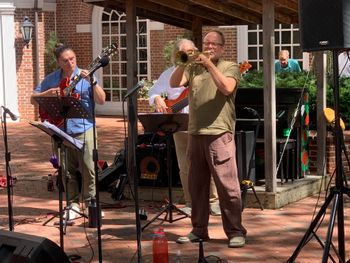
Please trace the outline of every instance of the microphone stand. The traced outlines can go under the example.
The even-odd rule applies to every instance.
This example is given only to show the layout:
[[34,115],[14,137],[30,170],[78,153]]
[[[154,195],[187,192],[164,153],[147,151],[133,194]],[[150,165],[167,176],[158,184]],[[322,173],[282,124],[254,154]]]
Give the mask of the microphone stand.
[[11,187],[12,189],[12,178],[10,175],[10,168],[9,163],[11,159],[11,154],[8,150],[7,128],[6,121],[6,112],[4,109],[3,114],[3,116],[2,121],[4,125],[4,139],[5,153],[6,173],[7,189],[8,205],[9,225],[9,230],[12,231],[14,230],[13,221],[13,212],[11,196],[12,194]]
[[[96,195],[95,193],[96,204],[96,208],[98,212],[97,215],[97,229],[98,243],[98,247],[99,263],[102,263],[102,250],[101,229],[101,210],[99,198],[99,190],[98,169],[98,154],[96,138],[96,120],[95,111],[94,90],[94,78],[93,76],[94,72],[100,67],[96,67],[93,71],[91,71],[89,75],[90,77],[90,84],[92,92],[91,93],[92,112],[93,134],[93,160],[94,164],[95,180],[95,187]],[[107,65],[109,63],[107,63],[100,66],[104,66],[103,67]]]
[[137,118],[136,120],[137,113],[136,106],[134,102],[135,100],[135,96],[131,96],[141,87],[137,84],[132,90],[132,91],[125,96],[124,99],[128,98],[128,116],[129,132],[130,138],[128,142],[132,145],[128,145],[127,164],[127,169],[132,176],[134,183],[134,195],[135,211],[136,223],[137,247],[138,263],[142,262],[141,243],[141,227],[139,207],[138,192],[138,177],[137,173],[136,152],[135,146],[136,144],[136,139],[135,137],[137,133]]

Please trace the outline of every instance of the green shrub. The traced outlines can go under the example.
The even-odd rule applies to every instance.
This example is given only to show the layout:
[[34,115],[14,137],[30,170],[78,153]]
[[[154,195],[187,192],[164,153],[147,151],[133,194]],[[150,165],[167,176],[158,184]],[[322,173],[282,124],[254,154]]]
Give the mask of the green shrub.
[[[316,107],[317,103],[316,98],[317,91],[315,75],[311,72],[303,72],[299,73],[280,73],[276,74],[276,88],[305,88],[309,93],[309,103],[310,125],[312,129],[316,129]],[[348,129],[350,126],[350,78],[339,78],[339,88],[340,102],[339,100],[340,111],[342,118],[346,124]],[[250,71],[244,75],[239,85],[240,88],[263,88],[263,71]],[[328,73],[328,80],[326,92],[326,99],[327,107],[334,108],[333,83],[332,76]]]

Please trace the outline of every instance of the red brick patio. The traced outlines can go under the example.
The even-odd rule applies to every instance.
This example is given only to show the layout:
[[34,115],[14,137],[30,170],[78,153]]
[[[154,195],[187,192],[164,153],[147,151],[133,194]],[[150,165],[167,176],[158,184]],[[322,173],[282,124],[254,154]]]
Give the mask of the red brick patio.
[[[59,232],[57,227],[53,224],[56,219],[45,226],[42,225],[52,214],[58,210],[58,191],[48,192],[46,186],[48,173],[52,173],[53,169],[49,161],[51,153],[50,138],[43,132],[25,122],[19,123],[7,123],[12,175],[18,179],[13,189],[13,206],[15,226],[14,231],[46,237],[59,244]],[[227,247],[227,241],[221,226],[221,218],[211,216],[209,232],[211,238],[210,242],[204,243],[205,257],[210,255],[219,257],[230,262],[285,262],[295,249],[310,223],[317,200],[317,196],[312,196],[277,210],[264,210],[249,208],[245,209],[243,215],[244,224],[248,231],[247,242],[245,248],[233,249]],[[102,250],[103,262],[137,262],[136,245],[136,230],[134,208],[134,202],[130,200],[114,201],[108,192],[100,192],[102,206],[108,204],[110,208],[104,208],[105,216],[102,220]],[[78,219],[73,226],[67,227],[67,233],[64,237],[64,249],[67,255],[78,254],[83,258],[74,262],[98,262],[97,239],[97,233],[96,229],[84,227],[84,219]],[[122,148],[125,136],[122,118],[113,117],[97,117],[99,153],[99,159],[105,160],[110,164],[118,150]],[[172,223],[163,222],[169,241],[170,262],[175,262],[176,251],[180,250],[182,255],[182,262],[197,262],[198,244],[190,244],[180,245],[174,242],[179,235],[186,235],[191,229],[190,219],[186,218]],[[302,250],[296,262],[320,262],[322,257],[322,247],[313,239]],[[155,221],[142,232],[142,262],[152,262],[151,254],[152,234],[162,221]],[[0,229],[8,229],[8,214],[6,189],[0,187]],[[153,218],[161,206],[161,202],[140,200],[140,206],[148,212],[148,219]],[[349,204],[347,196],[345,202],[345,234],[349,234]],[[1,142],[0,155],[0,173],[5,176],[4,146]],[[317,235],[323,240],[327,229],[328,215],[324,222],[317,231]],[[333,240],[336,246],[337,228],[335,230]],[[319,203],[323,205],[324,197],[324,192]],[[208,262],[217,262],[212,256]],[[350,258],[350,253],[346,251],[346,258]],[[346,235],[345,244],[350,243]],[[148,191],[158,191],[155,187]]]

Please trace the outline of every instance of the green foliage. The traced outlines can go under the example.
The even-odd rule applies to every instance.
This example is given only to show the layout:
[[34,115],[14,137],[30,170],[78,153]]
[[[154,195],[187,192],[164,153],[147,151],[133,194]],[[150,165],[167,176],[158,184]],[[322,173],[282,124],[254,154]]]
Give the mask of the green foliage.
[[45,65],[46,65],[45,69],[45,73],[47,74],[54,71],[56,68],[57,70],[57,65],[56,58],[53,52],[56,44],[60,42],[55,32],[50,32],[50,35],[48,41],[46,42],[45,49]]
[[[314,74],[306,72],[302,72],[300,73],[280,73],[276,74],[276,88],[305,88],[309,93],[309,99],[310,121],[312,128],[316,128],[316,107],[317,103],[316,96],[317,92],[316,79]],[[340,78],[339,81],[340,111],[342,118],[346,124],[347,128],[350,127],[350,78]],[[263,75],[262,71],[250,71],[245,74],[239,84],[240,88],[263,88]],[[327,74],[328,76],[328,82],[326,90],[326,99],[327,107],[334,108],[333,83],[331,74]]]
[[138,91],[138,98],[148,99],[149,98],[148,94],[149,90],[154,84],[157,81],[155,80],[145,80],[144,83],[144,87]]

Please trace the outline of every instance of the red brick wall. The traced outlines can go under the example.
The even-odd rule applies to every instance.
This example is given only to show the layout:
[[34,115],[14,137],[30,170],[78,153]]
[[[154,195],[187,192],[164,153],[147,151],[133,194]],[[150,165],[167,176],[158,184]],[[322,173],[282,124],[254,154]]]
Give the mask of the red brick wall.
[[28,16],[30,21],[35,25],[35,11],[32,9],[16,9],[15,17],[16,37],[16,57],[17,81],[19,112],[22,119],[37,119],[37,111],[30,102],[30,95],[37,84],[36,81],[36,76],[39,75],[39,81],[43,79],[45,66],[44,57],[45,45],[50,31],[54,31],[54,13],[50,12],[48,13],[38,12],[38,35],[39,45],[38,49],[39,59],[39,72],[35,72],[37,67],[35,53],[36,55],[36,44],[35,31],[33,31],[32,39],[28,47],[25,47],[20,30],[20,25],[22,22],[24,16]]
[[[332,133],[328,133],[327,135],[326,146],[326,173],[329,174],[333,174],[335,171],[336,166],[335,159],[335,152],[334,137]],[[310,139],[309,148],[309,155],[310,161],[309,165],[311,174],[315,174],[317,170],[316,164],[317,150],[317,137]],[[342,162],[344,173],[346,177],[350,176],[350,169],[349,164],[344,153],[342,153]],[[350,156],[350,132],[345,131],[344,134],[344,143],[347,154]]]
[[82,68],[86,68],[90,64],[92,60],[92,37],[91,33],[76,33],[76,25],[81,24],[91,24],[91,20],[93,5],[90,4],[86,4],[79,0],[57,0],[57,31],[60,41],[64,43],[69,45],[75,52],[77,56],[77,60],[78,66]]

